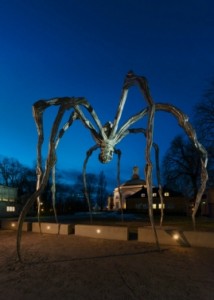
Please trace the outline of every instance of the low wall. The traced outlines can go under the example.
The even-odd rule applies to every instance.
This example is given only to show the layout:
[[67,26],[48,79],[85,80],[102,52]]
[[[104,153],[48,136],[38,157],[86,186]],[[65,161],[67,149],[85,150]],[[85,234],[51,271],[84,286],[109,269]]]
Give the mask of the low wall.
[[[1,222],[1,229],[10,230],[17,230],[18,226],[18,222],[17,221],[3,220]],[[32,223],[30,222],[24,222],[22,227],[22,231],[31,231],[32,229]]]
[[[187,231],[182,231],[178,229],[174,228],[170,228],[165,227],[161,228],[156,228],[156,230],[158,238],[160,245],[177,245],[189,247],[201,247],[214,248],[214,232],[209,232]],[[151,243],[155,243],[155,238],[153,229],[150,227],[142,227],[138,228],[138,241],[143,242]]]
[[185,231],[184,234],[186,238],[190,244],[191,246],[200,247],[214,248],[214,232],[205,232],[189,231]]
[[[177,240],[173,238],[172,237],[172,229],[175,233],[175,229],[165,228],[167,229],[160,229],[156,228],[156,230],[158,238],[160,244],[169,245],[178,245]],[[150,227],[142,227],[138,228],[138,241],[142,242],[151,243],[155,243],[155,237],[153,229]]]
[[40,232],[40,227],[41,225],[41,231],[42,233],[55,234],[67,235],[73,233],[73,226],[70,224],[65,224],[47,223],[40,223],[40,225],[39,224],[38,222],[33,222],[32,225],[32,232]]
[[75,225],[75,235],[83,236],[87,237],[98,238],[108,239],[117,240],[128,240],[128,229],[127,227],[113,226],[108,226],[90,225]]

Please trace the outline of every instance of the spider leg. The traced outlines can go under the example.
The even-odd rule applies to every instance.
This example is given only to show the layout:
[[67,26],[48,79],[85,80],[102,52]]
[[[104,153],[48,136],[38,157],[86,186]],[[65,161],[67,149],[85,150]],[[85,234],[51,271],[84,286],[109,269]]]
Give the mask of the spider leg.
[[92,223],[93,219],[92,221],[92,213],[90,200],[87,187],[86,172],[86,167],[89,159],[93,152],[94,151],[98,149],[99,147],[100,146],[96,144],[87,151],[85,161],[84,159],[83,170],[83,180],[84,188],[84,192],[87,202],[89,210],[90,216],[90,222]]
[[[86,100],[83,101],[82,100],[80,104],[86,108],[92,117],[92,118],[97,126],[97,127],[99,131],[103,137],[106,137],[106,135],[102,125],[95,111],[88,101]],[[96,133],[96,131],[90,121],[85,117],[83,113],[80,109],[78,105],[75,105],[74,110],[78,113],[79,117],[83,123],[86,127],[87,128],[91,131],[92,131],[92,134]]]
[[191,124],[189,123],[188,118],[183,112],[176,107],[172,105],[162,103],[158,103],[154,105],[157,111],[158,110],[169,112],[177,118],[179,124],[184,130],[189,138],[192,142],[196,149],[199,153],[201,158],[201,183],[196,196],[194,210],[193,208],[192,218],[194,230],[196,225],[195,222],[195,217],[197,212],[204,192],[206,188],[206,184],[208,179],[207,166],[208,156],[207,152],[203,146],[198,140],[197,137],[196,133]]
[[43,193],[48,181],[50,172],[50,166],[49,166],[45,169],[41,183],[39,187],[32,195],[27,201],[21,212],[18,220],[18,224],[17,235],[16,244],[17,256],[19,261],[22,262],[21,251],[21,247],[22,229],[24,221],[24,220],[26,216],[36,199],[38,199],[42,193]]
[[[82,122],[91,132],[96,142],[101,138],[89,120],[88,121],[81,110],[80,111],[79,105],[83,106],[88,110],[95,122],[103,136],[106,137],[103,129],[98,117],[96,113],[92,107],[86,99],[81,97],[77,98],[71,97],[63,97],[61,98],[54,98],[47,101],[41,100],[36,102],[33,106],[33,111],[38,133],[37,156],[37,190],[41,183],[42,178],[43,174],[42,167],[42,158],[41,151],[44,138],[43,127],[43,114],[44,110],[51,106],[59,106],[61,111],[62,110],[64,111],[72,108],[76,111],[71,115],[69,120],[60,131],[57,137],[55,136],[50,138],[51,143],[55,143],[55,152],[57,147],[60,140],[64,134],[66,130],[70,127],[74,120],[78,117]],[[56,222],[58,223],[56,211],[55,206],[55,164],[53,164],[52,171],[52,200]],[[38,196],[38,220],[40,213],[40,196]],[[53,125],[53,131],[57,131],[54,129],[55,125]],[[57,121],[55,119],[55,124]]]
[[[91,133],[96,143],[97,143],[99,139],[107,139],[106,133],[105,133],[101,124],[96,114],[95,115],[94,117],[92,114],[92,117],[96,123],[97,124],[98,124],[99,133],[98,134],[92,123],[86,118],[84,114],[77,105],[76,107],[75,105],[75,110],[78,115],[79,118],[85,127],[90,130]],[[101,137],[100,135],[101,132]]]
[[155,149],[155,153],[156,169],[156,176],[158,184],[158,192],[161,202],[161,214],[160,221],[160,225],[161,227],[163,223],[164,213],[164,202],[163,191],[161,183],[160,169],[159,160],[159,146],[155,143],[153,141],[153,148]]
[[126,76],[124,84],[124,88],[128,89],[129,88],[132,86],[137,85],[139,86],[140,90],[144,96],[146,101],[149,106],[151,106],[155,103],[154,102],[151,96],[149,88],[147,79],[143,76],[140,76],[135,74],[131,71],[130,70]]
[[149,109],[148,120],[148,124],[146,134],[147,137],[146,142],[146,164],[145,171],[146,177],[147,193],[148,199],[149,213],[151,225],[154,233],[157,248],[160,250],[160,247],[154,221],[153,209],[153,205],[152,184],[152,168],[151,153],[151,149],[153,141],[153,133],[154,121],[155,107],[153,104]]
[[[55,151],[56,151],[60,141],[65,133],[70,127],[77,118],[77,116],[76,112],[72,112],[69,118],[68,122],[66,122],[59,132],[58,136],[57,136],[55,144]],[[57,224],[58,224],[58,220],[56,208],[56,196],[55,198],[56,192],[56,179],[55,181],[56,173],[56,165],[54,164],[52,168],[52,185],[51,189],[52,197],[52,204],[54,212],[55,219]],[[58,226],[58,234],[60,228]]]
[[110,138],[112,138],[115,134],[117,130],[118,126],[121,116],[124,106],[125,105],[128,93],[128,89],[126,85],[124,83],[123,89],[122,87],[122,92],[119,104],[118,109],[116,113],[112,127],[112,132],[111,130]]
[[127,97],[129,88],[135,85],[138,85],[146,101],[149,106],[152,106],[154,102],[151,96],[149,89],[148,83],[146,78],[142,76],[135,75],[132,71],[129,71],[125,78],[122,90],[122,94],[120,100],[117,112],[113,123],[112,130],[110,137],[111,138],[115,136],[121,116]]
[[114,153],[118,155],[117,170],[117,182],[119,194],[120,204],[121,215],[121,219],[122,223],[124,221],[123,208],[122,197],[121,190],[120,186],[121,188],[120,177],[120,167],[121,153],[122,155],[121,150],[117,149],[116,150],[115,148]]
[[[195,229],[195,217],[201,201],[201,199],[206,187],[206,183],[208,179],[208,174],[206,169],[208,158],[207,152],[201,143],[200,144],[197,138],[196,133],[192,126],[188,121],[188,118],[183,112],[173,105],[161,103],[156,103],[158,104],[154,104],[156,111],[164,111],[170,113],[175,116],[178,121],[179,125],[183,128],[187,135],[194,145],[199,152],[201,157],[201,184],[198,190],[196,197],[194,209],[192,214],[193,226]],[[147,109],[143,110],[129,119],[120,129],[114,138],[115,140],[115,144],[119,143],[129,132],[128,129],[131,125],[139,120],[149,113],[149,108],[145,108]]]
[[[42,169],[40,164],[41,156],[41,148],[43,141],[43,130],[42,117],[42,113],[44,109],[44,103],[42,102],[40,108],[38,105],[38,110],[34,111],[35,115],[35,119],[37,123],[37,128],[39,128],[39,137],[37,149],[39,158],[38,162],[39,164],[38,168],[41,173],[38,179],[37,184],[37,189],[35,193],[29,198],[21,212],[18,222],[17,239],[17,252],[18,258],[21,262],[21,256],[20,249],[22,233],[22,228],[24,220],[30,208],[36,199],[40,199],[40,197],[46,186],[48,181],[50,172],[56,162],[55,143],[56,137],[58,130],[59,126],[65,111],[65,107],[60,106],[56,117],[51,130],[51,135],[50,135],[48,155],[46,162],[44,174],[42,174]],[[39,213],[40,215],[40,210]]]
[[[159,146],[155,143],[153,141],[152,145],[155,151],[155,156],[156,172],[156,176],[158,184],[158,191],[161,202],[161,211],[160,226],[162,226],[164,214],[164,208],[163,210],[164,205],[164,201],[162,188],[161,181],[160,171],[159,158]],[[133,129],[129,129],[123,134],[136,133],[143,133],[146,138],[146,130],[143,128],[131,128]]]
[[119,143],[128,133],[129,135],[129,128],[130,126],[138,121],[148,114],[149,108],[147,107],[127,120],[121,127],[115,137],[116,144],[117,143]]

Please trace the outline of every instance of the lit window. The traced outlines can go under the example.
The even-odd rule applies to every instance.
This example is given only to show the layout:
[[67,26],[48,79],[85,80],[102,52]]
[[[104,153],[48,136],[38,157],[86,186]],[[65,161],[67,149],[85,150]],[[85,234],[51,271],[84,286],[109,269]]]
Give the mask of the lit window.
[[7,212],[15,212],[15,207],[13,206],[7,206],[6,209]]
[[142,192],[141,197],[145,197],[146,195],[147,194],[143,193]]
[[157,193],[153,193],[152,195],[153,197],[157,197]]
[[[162,203],[158,204],[158,208],[161,209],[162,208],[162,204],[160,204]],[[165,209],[165,204],[163,204],[163,209]]]
[[168,197],[169,196],[169,192],[166,192],[165,191],[164,196]]
[[157,208],[157,204],[154,204],[152,205],[154,210],[155,209]]

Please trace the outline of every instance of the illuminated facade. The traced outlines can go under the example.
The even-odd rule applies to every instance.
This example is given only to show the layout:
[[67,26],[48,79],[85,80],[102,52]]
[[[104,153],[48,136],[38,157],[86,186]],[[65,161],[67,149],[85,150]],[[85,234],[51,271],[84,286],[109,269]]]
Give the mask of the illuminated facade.
[[[145,180],[141,179],[139,176],[138,167],[134,167],[133,170],[132,178],[121,185],[119,189],[115,188],[113,193],[113,197],[109,197],[108,202],[108,210],[119,210],[121,206],[120,203],[120,196],[119,191],[121,194],[121,198],[122,208],[128,211],[148,212],[148,201],[146,184]],[[169,213],[176,214],[183,214],[185,215],[189,213],[189,199],[185,198],[179,193],[163,188],[163,192],[164,202],[163,207],[164,211]],[[153,209],[154,213],[160,213],[162,207],[161,202],[159,195],[158,188],[153,186]]]
[[17,214],[18,207],[17,206],[16,199],[17,201],[17,188],[0,185],[0,216],[12,216]]
[[[178,214],[185,215],[189,214],[189,203],[190,203],[189,199],[183,196],[182,194],[163,188],[163,195],[164,199],[163,208],[165,213],[174,214]],[[148,211],[148,202],[147,191],[145,187],[141,189],[141,190],[134,194],[130,196],[126,199],[126,206],[127,210],[132,211],[138,211],[147,213]],[[153,212],[159,214],[161,210],[162,206],[160,197],[159,196],[158,188],[157,187],[153,187]]]
[[120,199],[120,192],[121,194],[121,198],[122,208],[125,209],[126,209],[126,198],[134,194],[146,186],[146,184],[145,180],[139,178],[139,171],[138,167],[134,166],[133,171],[131,179],[127,181],[118,188],[118,187],[114,189],[113,196],[113,197],[108,199],[108,208],[112,210],[118,210],[121,208]]

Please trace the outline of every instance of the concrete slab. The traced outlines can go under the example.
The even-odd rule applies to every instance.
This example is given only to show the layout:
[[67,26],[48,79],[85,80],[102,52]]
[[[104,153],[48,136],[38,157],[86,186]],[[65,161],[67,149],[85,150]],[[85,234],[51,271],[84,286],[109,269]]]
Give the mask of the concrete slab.
[[[170,245],[174,246],[178,245],[183,246],[190,246],[183,232],[175,228],[165,227],[157,227],[156,230],[159,242],[162,245]],[[153,229],[150,227],[142,227],[138,228],[138,241],[149,243],[155,243],[155,237]]]
[[201,247],[214,248],[214,232],[207,232],[189,231],[184,231],[184,234],[190,245],[196,247]]
[[[1,229],[17,230],[18,226],[18,221],[2,220],[1,221]],[[31,231],[32,229],[32,223],[30,222],[24,222],[23,224],[22,231]]]
[[73,227],[71,224],[65,224],[47,223],[40,223],[40,226],[38,222],[33,222],[32,225],[32,232],[40,232],[40,227],[41,225],[41,232],[44,233],[53,234],[68,235],[73,233],[74,232]]
[[87,237],[98,238],[108,239],[115,240],[128,240],[128,229],[127,227],[117,226],[110,226],[90,225],[81,225],[77,224],[76,226],[75,224],[75,235],[83,236]]
[[[156,228],[157,233],[160,245],[177,245],[189,247],[201,247],[214,248],[214,232],[210,232],[188,231],[181,231],[175,228],[170,228],[165,227],[161,228]],[[138,241],[151,243],[155,243],[155,240],[154,233],[151,227],[141,227],[143,228],[138,228]]]

